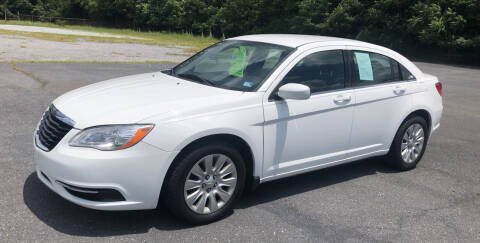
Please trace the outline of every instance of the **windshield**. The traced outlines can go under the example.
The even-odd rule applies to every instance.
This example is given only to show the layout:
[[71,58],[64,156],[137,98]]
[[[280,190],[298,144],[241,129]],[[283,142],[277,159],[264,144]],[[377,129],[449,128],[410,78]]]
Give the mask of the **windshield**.
[[268,76],[283,60],[293,49],[288,47],[264,43],[247,41],[230,40],[217,43],[198,53],[184,62],[178,65],[172,70],[171,74],[177,77],[204,84],[222,88],[244,91],[252,91],[259,87]]

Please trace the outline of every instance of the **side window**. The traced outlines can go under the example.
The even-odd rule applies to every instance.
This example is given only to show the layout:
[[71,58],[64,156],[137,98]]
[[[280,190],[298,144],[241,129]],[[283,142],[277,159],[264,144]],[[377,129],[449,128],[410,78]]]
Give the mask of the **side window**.
[[312,93],[321,91],[325,91],[344,88],[345,86],[345,69],[342,50],[334,50],[330,51],[323,51],[311,54],[305,57],[294,66],[284,78],[281,85],[288,83],[296,83],[303,84],[310,87]]
[[372,85],[376,84],[399,81],[402,80],[399,68],[399,64],[394,60],[386,56],[380,54],[374,53],[364,52],[358,51],[354,51],[353,54],[354,66],[354,70],[356,74],[355,83],[356,86]]

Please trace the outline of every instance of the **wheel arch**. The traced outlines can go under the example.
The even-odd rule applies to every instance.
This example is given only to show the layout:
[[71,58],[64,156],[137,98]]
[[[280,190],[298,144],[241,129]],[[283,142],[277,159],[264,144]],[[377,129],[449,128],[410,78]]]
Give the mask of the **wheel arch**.
[[428,131],[430,131],[432,126],[432,119],[430,113],[425,109],[416,109],[416,110],[412,112],[404,119],[400,125],[402,124],[408,119],[414,116],[419,116],[425,119],[427,123],[428,128],[427,126]]
[[247,141],[241,137],[235,134],[229,133],[216,133],[202,136],[194,139],[182,147],[179,151],[180,151],[175,157],[170,165],[164,178],[164,182],[161,189],[160,196],[163,194],[167,186],[166,180],[171,175],[172,171],[176,164],[180,162],[182,157],[200,146],[211,143],[220,142],[225,143],[229,143],[233,145],[238,148],[245,162],[246,172],[246,183],[245,188],[249,188],[254,181],[255,157],[253,151],[251,147]]
[[395,132],[390,142],[389,149],[390,151],[394,138],[395,140],[395,135],[402,124],[409,119],[414,116],[419,116],[425,119],[427,123],[428,136],[429,136],[431,131],[432,125],[432,119],[430,113],[427,109],[422,108],[418,108],[409,112],[402,121],[398,124],[397,124]]

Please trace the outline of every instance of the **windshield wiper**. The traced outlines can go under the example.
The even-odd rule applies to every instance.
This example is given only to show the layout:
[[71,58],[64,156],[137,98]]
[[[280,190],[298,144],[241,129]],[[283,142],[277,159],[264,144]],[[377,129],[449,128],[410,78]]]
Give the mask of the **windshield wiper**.
[[208,80],[194,74],[182,73],[184,74],[178,73],[174,73],[175,76],[180,77],[181,77],[193,80],[193,81],[197,81],[210,86],[214,86],[216,85],[212,82]]

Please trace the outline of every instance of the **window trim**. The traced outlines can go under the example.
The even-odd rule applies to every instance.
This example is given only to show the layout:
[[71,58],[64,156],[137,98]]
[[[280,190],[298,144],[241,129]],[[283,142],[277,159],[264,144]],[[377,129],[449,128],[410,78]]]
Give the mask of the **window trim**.
[[312,96],[345,90],[351,89],[352,82],[351,80],[352,72],[351,68],[349,64],[350,60],[347,53],[349,51],[344,48],[338,48],[336,49],[331,49],[315,51],[304,56],[297,61],[295,63],[287,72],[277,84],[275,88],[270,93],[268,98],[268,102],[273,102],[283,100],[278,95],[278,89],[281,87],[283,79],[298,63],[308,56],[319,52],[334,51],[338,50],[342,52],[342,55],[344,67],[344,87],[338,89],[319,91],[315,92],[311,92],[311,96]]
[[[374,87],[372,86],[384,85],[393,84],[403,82],[410,82],[415,81],[417,80],[410,70],[409,70],[398,61],[391,57],[390,56],[373,51],[369,51],[356,49],[351,49],[347,50],[350,61],[350,67],[352,75],[351,80],[351,87],[355,88]],[[387,82],[381,82],[372,84],[358,85],[359,81],[359,76],[358,71],[355,71],[354,52],[370,53],[384,56],[390,59],[390,64],[392,60],[393,61],[394,61],[398,64],[400,80],[396,80]],[[414,78],[410,80],[406,79],[404,79],[401,69],[402,67],[406,69]],[[392,73],[393,75],[393,69],[392,71],[391,69]],[[392,65],[391,68],[392,70]]]

